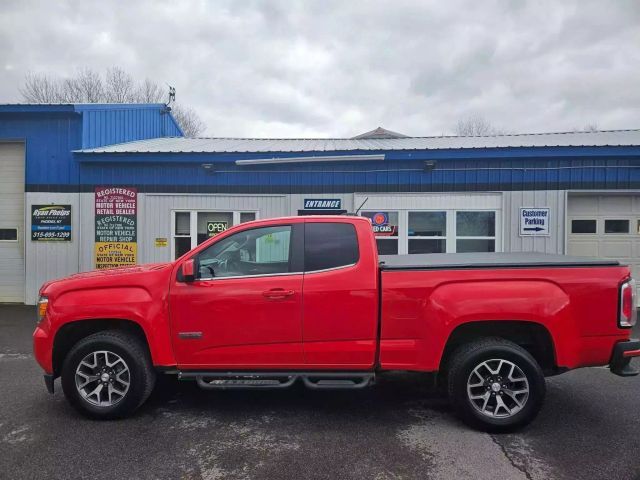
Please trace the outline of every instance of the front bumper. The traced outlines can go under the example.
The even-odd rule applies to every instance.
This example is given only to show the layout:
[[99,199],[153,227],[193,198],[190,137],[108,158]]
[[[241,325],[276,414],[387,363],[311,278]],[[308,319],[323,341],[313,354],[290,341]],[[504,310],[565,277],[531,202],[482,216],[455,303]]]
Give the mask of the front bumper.
[[632,358],[640,356],[640,340],[636,339],[631,339],[631,340],[619,342],[614,347],[610,365],[610,371],[617,375],[626,377],[638,375],[640,370],[630,365]]

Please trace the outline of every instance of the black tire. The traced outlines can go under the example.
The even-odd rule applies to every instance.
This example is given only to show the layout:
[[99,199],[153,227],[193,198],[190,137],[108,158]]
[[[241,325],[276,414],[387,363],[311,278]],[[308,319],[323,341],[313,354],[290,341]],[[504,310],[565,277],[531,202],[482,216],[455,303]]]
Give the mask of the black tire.
[[[153,389],[155,382],[155,372],[147,348],[136,337],[129,333],[115,330],[109,330],[96,333],[86,337],[77,342],[67,355],[63,363],[61,374],[61,382],[65,396],[71,405],[84,415],[90,418],[99,419],[109,419],[122,418],[130,415],[146,401]],[[125,394],[114,404],[106,406],[93,404],[82,395],[76,385],[76,370],[86,356],[99,351],[108,351],[120,357],[129,369],[128,379],[129,387]]]
[[[448,394],[453,407],[459,417],[467,424],[476,429],[491,432],[501,432],[512,431],[526,425],[535,418],[542,406],[546,391],[544,374],[536,361],[525,349],[510,341],[500,338],[485,338],[461,346],[454,352],[449,363],[448,374]],[[528,384],[528,396],[523,404],[523,396],[518,397],[522,407],[513,404],[512,397],[502,396],[513,405],[513,411],[519,410],[511,415],[502,417],[492,416],[491,407],[484,413],[480,411],[483,405],[476,408],[468,393],[467,384],[479,382],[479,378],[475,374],[471,383],[473,370],[486,361],[495,359],[504,360],[516,365],[524,375]],[[488,395],[492,396],[489,402],[495,402],[495,396],[508,393],[504,391],[494,392],[489,385],[496,381],[486,379],[487,387],[473,387],[474,394],[480,389],[481,394],[485,388]],[[494,411],[503,412],[504,408],[498,409],[494,407]],[[503,368],[510,368],[509,363],[504,363]],[[516,388],[522,388],[523,383],[519,383]],[[484,399],[475,401],[484,404]],[[489,363],[495,368],[497,363]]]

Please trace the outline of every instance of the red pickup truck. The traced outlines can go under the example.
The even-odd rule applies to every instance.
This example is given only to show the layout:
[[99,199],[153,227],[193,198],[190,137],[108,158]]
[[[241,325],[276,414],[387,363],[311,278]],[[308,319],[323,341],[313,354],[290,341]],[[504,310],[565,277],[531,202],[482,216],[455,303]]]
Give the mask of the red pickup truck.
[[86,415],[98,418],[122,417],[135,411],[150,395],[157,373],[170,374],[196,381],[204,389],[283,388],[299,382],[312,389],[358,389],[373,384],[376,375],[394,371],[433,372],[448,392],[455,411],[470,425],[489,430],[509,430],[531,421],[540,409],[545,395],[545,377],[580,367],[609,365],[612,372],[625,377],[638,374],[629,361],[640,354],[640,341],[629,338],[636,319],[635,286],[628,268],[613,261],[535,254],[439,254],[378,257],[370,221],[359,216],[313,216],[263,220],[241,224],[215,236],[172,263],[80,273],[42,286],[38,307],[39,322],[33,336],[35,357],[45,372],[46,387],[53,393],[55,377],[61,376],[62,389],[70,403]]

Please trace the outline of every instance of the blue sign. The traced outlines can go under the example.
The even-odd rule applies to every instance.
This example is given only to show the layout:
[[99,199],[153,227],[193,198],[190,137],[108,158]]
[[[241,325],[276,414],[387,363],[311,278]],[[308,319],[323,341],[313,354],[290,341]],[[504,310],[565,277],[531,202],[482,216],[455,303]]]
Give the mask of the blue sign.
[[341,199],[304,199],[304,209],[309,210],[342,210]]

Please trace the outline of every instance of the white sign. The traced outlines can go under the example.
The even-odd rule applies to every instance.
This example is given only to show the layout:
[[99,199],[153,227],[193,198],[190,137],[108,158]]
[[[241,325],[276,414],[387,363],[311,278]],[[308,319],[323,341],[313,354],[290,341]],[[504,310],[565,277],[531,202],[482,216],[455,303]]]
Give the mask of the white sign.
[[550,208],[526,208],[520,208],[520,236],[549,236]]

